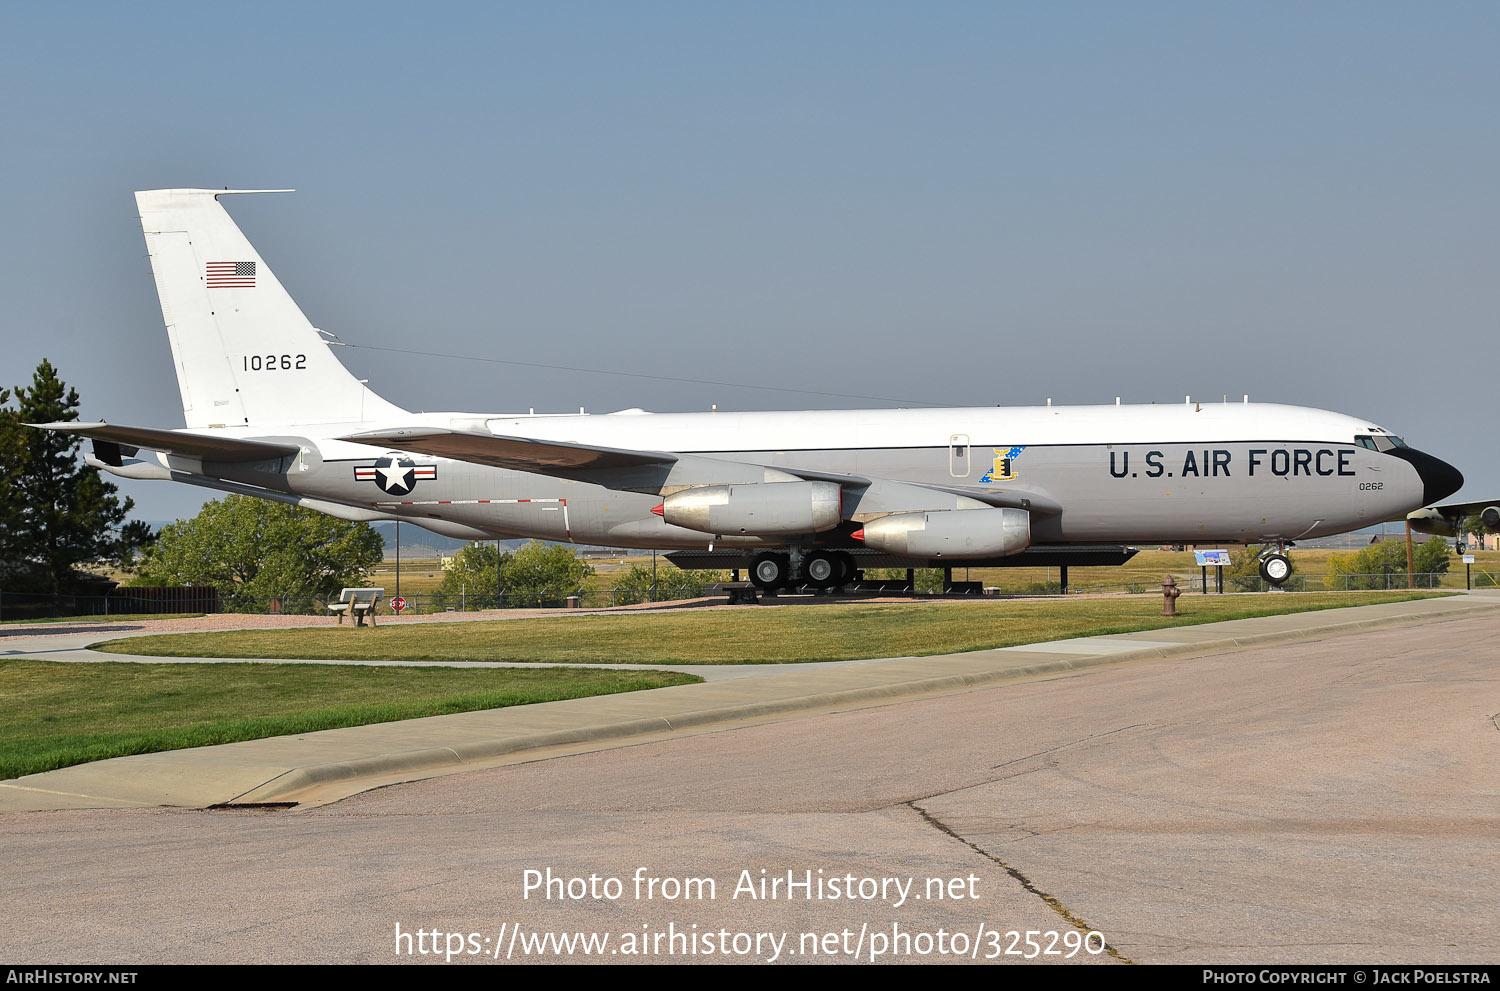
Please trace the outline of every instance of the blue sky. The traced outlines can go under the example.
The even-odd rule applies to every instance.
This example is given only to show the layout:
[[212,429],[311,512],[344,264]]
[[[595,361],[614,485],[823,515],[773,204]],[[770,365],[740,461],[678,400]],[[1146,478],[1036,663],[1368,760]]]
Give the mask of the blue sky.
[[[166,186],[297,187],[295,197],[239,197],[230,209],[317,326],[369,346],[799,389],[798,394],[346,349],[340,356],[376,389],[407,408],[486,410],[788,408],[869,405],[822,392],[972,406],[1240,397],[1324,407],[1371,418],[1465,471],[1467,499],[1500,494],[1492,453],[1500,126],[1500,6],[1491,3],[943,4],[813,3],[275,4],[6,5],[0,9],[0,174],[6,230],[0,241],[0,383],[22,383],[45,355],[83,395],[85,417],[178,426],[182,416],[131,191]],[[134,482],[139,515],[155,520],[193,513],[203,493]]]

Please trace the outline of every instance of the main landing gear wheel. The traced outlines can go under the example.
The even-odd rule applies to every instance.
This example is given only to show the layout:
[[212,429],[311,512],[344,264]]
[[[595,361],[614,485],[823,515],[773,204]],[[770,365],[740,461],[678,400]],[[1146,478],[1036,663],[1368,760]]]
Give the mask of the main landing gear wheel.
[[1291,575],[1291,562],[1285,555],[1278,553],[1273,553],[1261,559],[1259,566],[1259,572],[1262,578],[1273,585],[1281,586]]
[[836,553],[818,551],[806,556],[802,565],[802,580],[815,589],[828,589],[836,586],[844,570]]
[[791,573],[788,555],[765,552],[755,556],[750,568],[750,580],[760,590],[770,592],[786,584]]
[[834,587],[844,586],[855,578],[857,567],[853,556],[847,552],[836,552],[833,556],[839,567],[839,572],[835,580]]

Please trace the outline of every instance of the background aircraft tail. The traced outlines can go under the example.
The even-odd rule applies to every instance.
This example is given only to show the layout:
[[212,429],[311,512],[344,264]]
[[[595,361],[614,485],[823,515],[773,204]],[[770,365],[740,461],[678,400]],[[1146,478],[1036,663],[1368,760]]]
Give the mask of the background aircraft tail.
[[398,417],[405,412],[377,396],[345,369],[218,201],[219,196],[253,190],[170,189],[136,192],[136,199],[175,364],[187,427],[192,428],[355,422]]

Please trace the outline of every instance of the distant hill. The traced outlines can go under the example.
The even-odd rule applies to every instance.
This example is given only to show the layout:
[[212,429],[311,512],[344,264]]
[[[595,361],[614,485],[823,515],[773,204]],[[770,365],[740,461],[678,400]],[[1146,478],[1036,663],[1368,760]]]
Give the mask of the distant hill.
[[[427,548],[449,555],[471,542],[465,540],[442,536],[421,528],[414,524],[402,526],[401,537],[403,556],[419,547]],[[393,553],[396,541],[396,522],[377,522],[370,525],[382,536],[388,553]],[[517,547],[525,541],[512,541]]]

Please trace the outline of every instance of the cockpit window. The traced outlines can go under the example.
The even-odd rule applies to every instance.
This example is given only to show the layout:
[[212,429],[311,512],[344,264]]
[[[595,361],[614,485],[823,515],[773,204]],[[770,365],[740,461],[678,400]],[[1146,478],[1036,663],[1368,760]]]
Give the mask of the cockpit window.
[[1404,448],[1408,446],[1401,438],[1389,435],[1372,436],[1368,435],[1356,435],[1355,440],[1356,445],[1372,450],[1383,452],[1399,448]]

